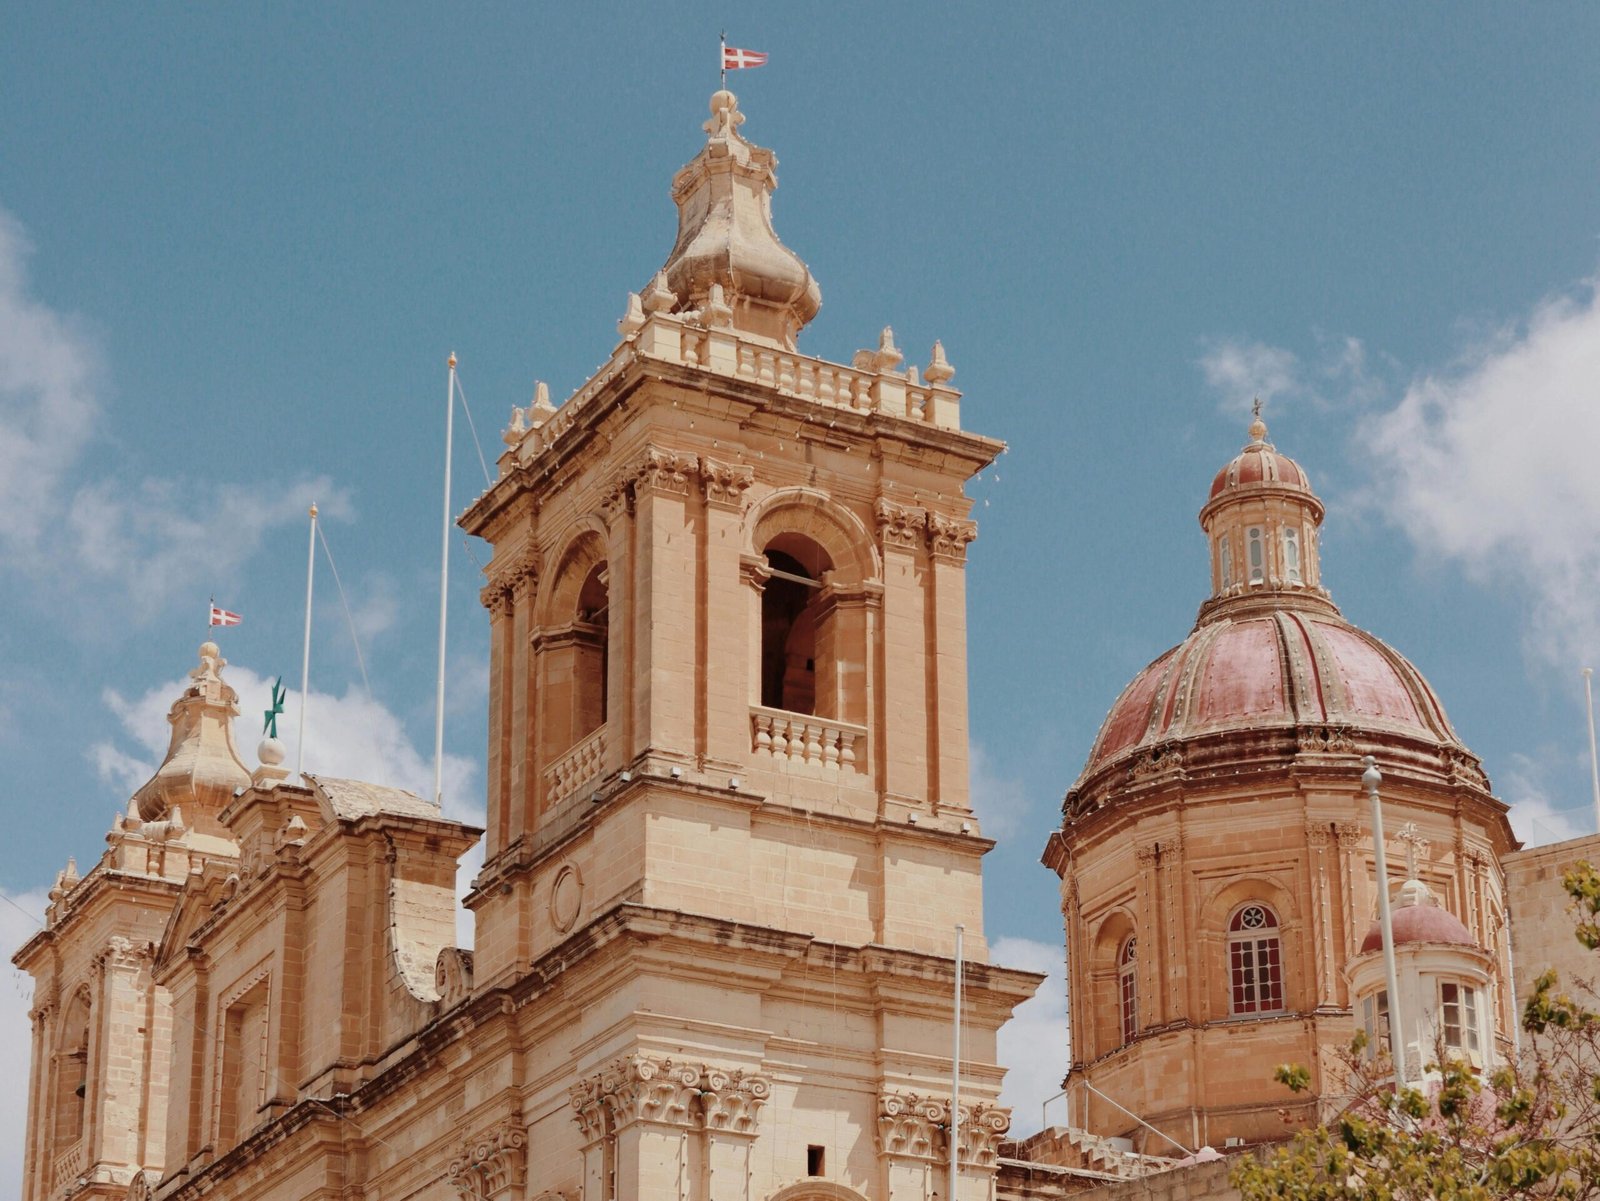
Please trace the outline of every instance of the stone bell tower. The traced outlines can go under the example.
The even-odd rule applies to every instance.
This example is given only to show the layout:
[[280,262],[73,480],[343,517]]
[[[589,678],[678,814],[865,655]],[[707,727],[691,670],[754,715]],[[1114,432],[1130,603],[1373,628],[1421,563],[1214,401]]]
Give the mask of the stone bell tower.
[[[541,1071],[571,1083],[585,1201],[671,1195],[729,1197],[945,1197],[954,927],[964,922],[969,966],[962,1121],[962,1197],[987,1196],[1001,1132],[994,1033],[1038,978],[986,965],[979,862],[989,846],[969,805],[964,571],[974,532],[962,484],[1001,450],[999,442],[961,430],[951,370],[938,344],[926,369],[907,368],[889,330],[848,366],[800,354],[795,340],[822,302],[817,281],[771,227],[776,157],[746,140],[734,95],[714,94],[705,145],[673,181],[679,233],[664,267],[629,301],[610,360],[558,409],[543,390],[512,418],[497,480],[460,523],[494,546],[484,595],[492,630],[487,862],[467,902],[478,916],[474,992],[560,975],[584,986],[540,1024]],[[536,1120],[530,1132],[530,1168],[570,1139]]]

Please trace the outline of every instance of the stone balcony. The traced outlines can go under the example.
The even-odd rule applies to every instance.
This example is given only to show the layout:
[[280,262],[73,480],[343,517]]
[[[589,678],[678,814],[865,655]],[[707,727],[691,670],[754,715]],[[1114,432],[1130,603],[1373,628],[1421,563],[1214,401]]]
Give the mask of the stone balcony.
[[600,779],[603,773],[607,752],[607,727],[603,724],[571,748],[543,771],[546,806],[554,806],[580,792],[584,787]]
[[865,727],[821,717],[756,706],[751,708],[751,749],[759,761],[815,766],[825,770],[857,773],[865,771],[864,755],[867,732]]

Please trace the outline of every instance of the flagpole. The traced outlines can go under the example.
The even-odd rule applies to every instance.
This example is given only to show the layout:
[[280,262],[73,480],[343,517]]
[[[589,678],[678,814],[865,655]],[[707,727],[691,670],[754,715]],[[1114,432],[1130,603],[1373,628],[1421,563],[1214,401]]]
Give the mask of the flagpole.
[[951,1097],[951,1105],[948,1126],[948,1149],[949,1155],[947,1197],[953,1201],[957,1196],[959,1176],[960,1102],[962,1043],[961,1030],[964,963],[963,944],[964,925],[958,923],[955,928],[954,973],[954,1008]]
[[318,510],[314,502],[309,508],[310,527],[303,646],[301,702],[298,721],[296,775],[303,780],[304,737],[309,683],[309,661],[311,640],[313,587]]
[[452,351],[448,358],[448,369],[443,511],[441,542],[441,568],[434,762],[434,787],[436,804],[442,804],[442,786],[448,581],[451,520],[451,453],[453,438],[453,409],[457,359]]

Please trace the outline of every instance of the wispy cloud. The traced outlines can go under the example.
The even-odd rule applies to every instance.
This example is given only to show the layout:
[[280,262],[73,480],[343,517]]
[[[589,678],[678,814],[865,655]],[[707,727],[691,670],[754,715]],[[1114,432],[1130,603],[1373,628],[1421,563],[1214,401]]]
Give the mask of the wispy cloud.
[[1375,498],[1425,557],[1454,562],[1492,590],[1516,594],[1526,605],[1528,646],[1539,659],[1569,668],[1600,655],[1600,611],[1594,603],[1600,584],[1600,470],[1596,470],[1596,447],[1600,445],[1600,299],[1592,280],[1572,294],[1547,299],[1525,318],[1477,339],[1450,368],[1418,377],[1393,409],[1369,418],[1363,438],[1375,465]]
[[301,519],[313,497],[334,517],[348,514],[349,498],[324,478],[290,483],[267,498],[247,486],[212,482],[203,471],[182,479],[97,474],[91,483],[79,482],[86,452],[116,418],[102,401],[106,371],[94,335],[82,320],[53,308],[33,294],[26,267],[32,248],[19,221],[0,208],[0,551],[12,572],[37,584],[48,604],[90,588],[116,587],[124,600],[122,611],[136,619],[148,618],[181,594],[202,591],[209,582],[229,580],[273,528]]
[[970,790],[972,807],[977,815],[985,837],[998,839],[1014,835],[1019,829],[1030,805],[1025,790],[1020,780],[1002,775],[991,761],[982,745],[974,741],[970,745]]
[[1280,397],[1298,394],[1304,389],[1298,357],[1289,350],[1255,341],[1220,339],[1209,343],[1199,362],[1206,383],[1217,393],[1221,407],[1230,412],[1248,412],[1257,397],[1265,404]]
[[[1012,1109],[1011,1137],[1023,1138],[1041,1129],[1041,1107],[1060,1090],[1069,1062],[1064,956],[1062,945],[1004,936],[991,943],[990,956],[994,963],[1047,974],[1036,995],[1018,1007],[1010,1021],[998,1032],[997,1056],[1007,1071],[1000,1100]],[[1061,1114],[1053,1112],[1052,1121],[1060,1122]]]
[[1547,778],[1546,756],[1536,757],[1524,754],[1512,754],[1508,770],[1501,772],[1498,782],[1500,795],[1510,806],[1509,820],[1517,837],[1530,847],[1564,841],[1589,833],[1590,814],[1584,802],[1558,807],[1551,799]]

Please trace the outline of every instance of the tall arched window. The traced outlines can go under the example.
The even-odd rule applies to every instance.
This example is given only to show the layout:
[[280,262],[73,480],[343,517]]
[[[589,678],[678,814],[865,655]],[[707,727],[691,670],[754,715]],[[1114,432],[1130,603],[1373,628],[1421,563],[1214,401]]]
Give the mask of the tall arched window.
[[1131,935],[1123,943],[1118,956],[1118,974],[1121,1044],[1126,1045],[1132,1042],[1137,1032],[1137,938]]
[[1248,553],[1248,576],[1250,584],[1263,583],[1265,576],[1265,556],[1263,530],[1258,525],[1247,528],[1246,534]]
[[53,1119],[53,1137],[58,1150],[76,1144],[83,1132],[88,1086],[88,1057],[91,1009],[88,995],[80,990],[66,1009],[62,1026],[56,1068],[56,1092]]
[[608,613],[609,605],[607,564],[602,561],[591,569],[580,588],[575,619],[574,692],[574,740],[581,740],[605,723],[607,708],[608,636]]
[[822,616],[820,598],[824,573],[833,568],[824,551],[812,541],[799,535],[783,534],[771,540],[764,552],[770,575],[762,591],[761,705],[796,713],[835,717],[827,687],[819,689],[818,662],[832,654],[830,625]]
[[1278,918],[1271,908],[1253,901],[1242,906],[1233,914],[1228,927],[1228,950],[1230,973],[1230,1013],[1234,1015],[1276,1014],[1284,1009],[1281,944]]

